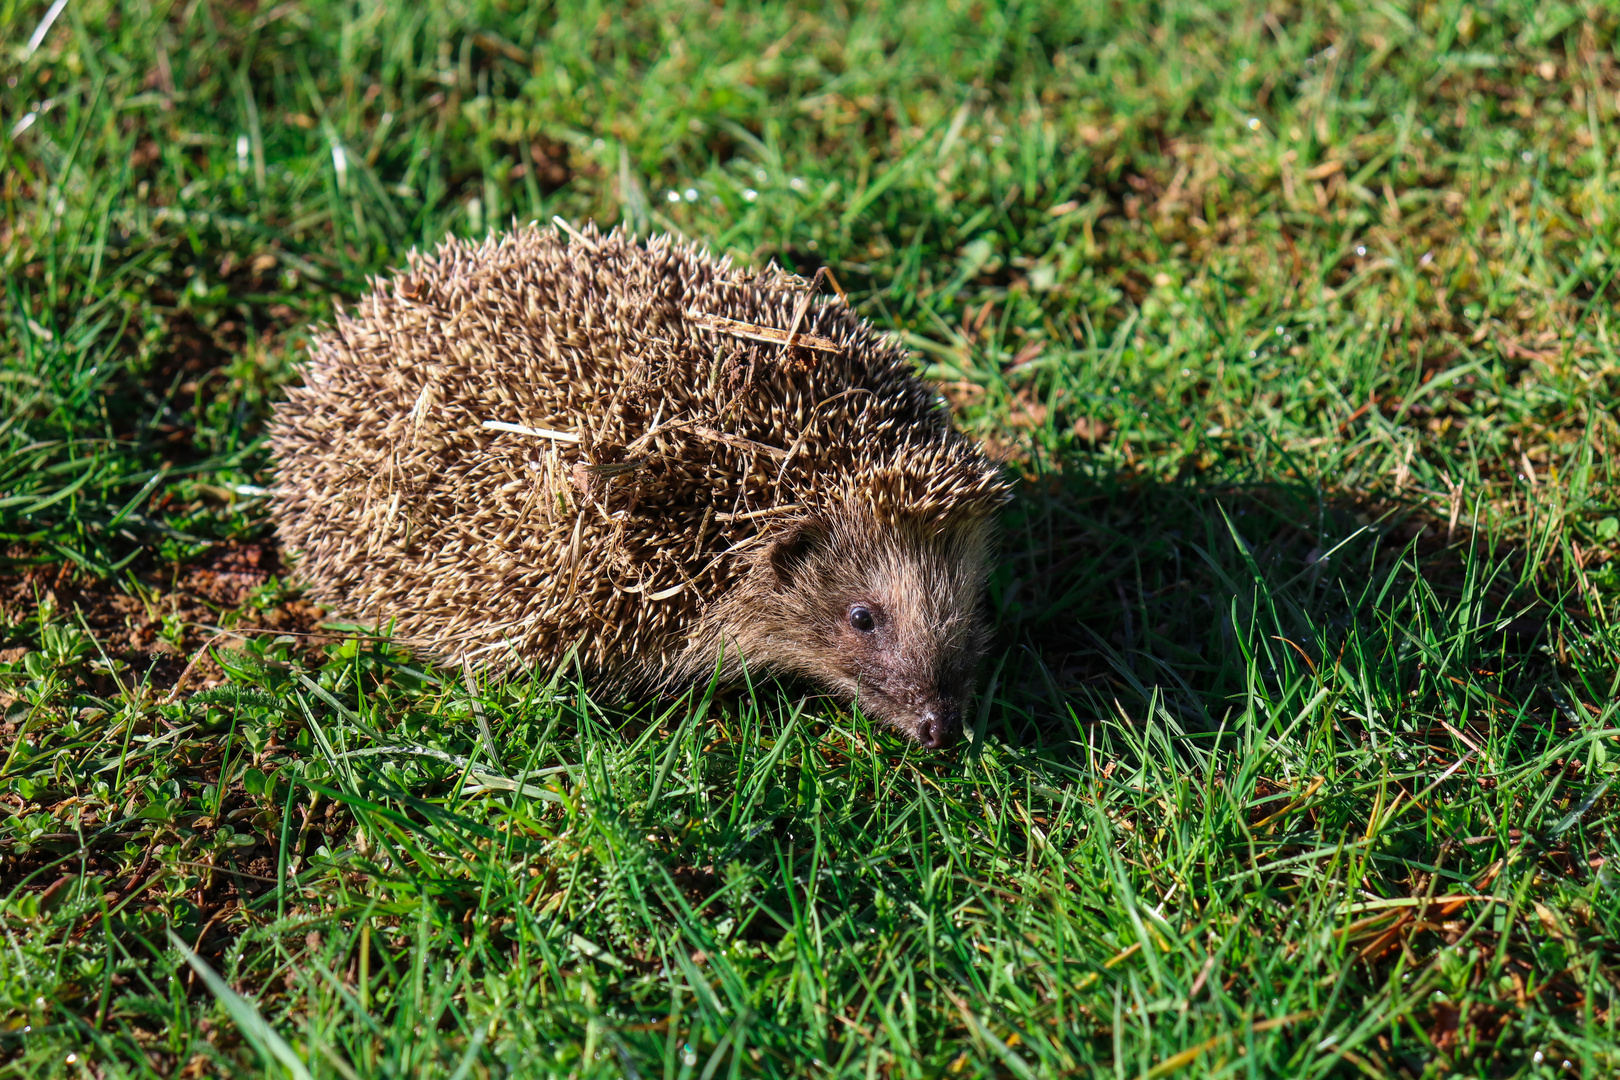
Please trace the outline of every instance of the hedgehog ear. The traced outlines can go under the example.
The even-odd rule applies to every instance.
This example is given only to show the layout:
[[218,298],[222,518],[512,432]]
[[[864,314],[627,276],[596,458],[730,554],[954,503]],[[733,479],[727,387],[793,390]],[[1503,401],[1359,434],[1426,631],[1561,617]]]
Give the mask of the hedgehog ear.
[[766,549],[765,561],[779,584],[784,588],[792,586],[826,536],[826,530],[822,523],[814,519],[804,519],[785,527],[777,532]]

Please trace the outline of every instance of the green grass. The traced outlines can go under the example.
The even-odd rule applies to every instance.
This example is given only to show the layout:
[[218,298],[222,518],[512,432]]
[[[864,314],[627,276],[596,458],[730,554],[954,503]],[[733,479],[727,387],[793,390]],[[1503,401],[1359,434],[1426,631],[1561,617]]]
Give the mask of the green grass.
[[[1620,372],[1613,305],[1620,202],[1620,10],[1545,3],[888,4],[129,4],[69,3],[31,53],[45,5],[0,2],[0,898],[0,1076],[593,1076],[1608,1076],[1620,1071],[1620,894],[1612,859],[1620,765]],[[553,215],[683,233],[749,261],[832,267],[866,315],[913,346],[960,415],[1021,477],[990,595],[999,625],[967,746],[927,755],[801,687],[771,685],[646,702],[600,700],[567,669],[472,687],[353,627],[332,626],[287,588],[261,500],[266,409],[295,371],[304,331],[416,245]]]

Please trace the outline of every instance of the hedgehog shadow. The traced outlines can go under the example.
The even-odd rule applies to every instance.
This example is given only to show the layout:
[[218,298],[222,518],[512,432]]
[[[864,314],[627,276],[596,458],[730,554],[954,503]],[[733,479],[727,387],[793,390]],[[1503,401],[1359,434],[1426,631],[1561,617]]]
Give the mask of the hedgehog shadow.
[[[1204,742],[1238,711],[1255,677],[1276,689],[1313,663],[1320,642],[1369,626],[1368,600],[1352,595],[1346,582],[1382,581],[1406,559],[1415,559],[1427,584],[1442,596],[1462,591],[1468,538],[1413,506],[1381,504],[1352,493],[1328,493],[1308,485],[1211,485],[1081,472],[1023,484],[1003,517],[1002,553],[989,582],[988,603],[998,631],[982,671],[979,729],[1013,746],[1041,748],[1062,756],[1098,746],[1126,723],[1140,727],[1145,717]],[[1547,635],[1546,621],[1533,613],[1496,632],[1499,646],[1524,657]],[[1488,601],[1496,611],[1517,600],[1509,584],[1498,584]],[[1498,545],[1491,560],[1522,561],[1524,553]]]

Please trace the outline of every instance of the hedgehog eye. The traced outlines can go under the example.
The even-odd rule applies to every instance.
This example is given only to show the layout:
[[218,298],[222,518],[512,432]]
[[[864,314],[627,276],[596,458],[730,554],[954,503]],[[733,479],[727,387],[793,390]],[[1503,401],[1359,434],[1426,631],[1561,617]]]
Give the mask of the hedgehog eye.
[[872,633],[876,628],[876,619],[868,608],[861,606],[855,606],[849,612],[848,619],[850,626],[861,633]]

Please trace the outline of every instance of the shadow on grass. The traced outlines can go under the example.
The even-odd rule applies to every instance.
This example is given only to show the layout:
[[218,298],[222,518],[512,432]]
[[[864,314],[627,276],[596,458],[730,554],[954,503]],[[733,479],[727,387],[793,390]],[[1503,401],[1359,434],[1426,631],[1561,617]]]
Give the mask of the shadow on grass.
[[1470,717],[1469,706],[1510,707],[1520,721],[1549,730],[1577,722],[1570,700],[1601,701],[1616,667],[1616,641],[1595,624],[1574,585],[1555,580],[1532,542],[1508,543],[1406,505],[1303,485],[1212,485],[1082,473],[1025,483],[1005,518],[1002,561],[991,577],[988,600],[1000,630],[985,671],[987,695],[978,726],[1011,745],[1060,749],[1094,741],[1096,728],[1157,718],[1206,745],[1238,720],[1257,691],[1286,700],[1290,687],[1326,687],[1360,701],[1345,710],[1346,727],[1366,741],[1369,728],[1395,724],[1421,735],[1438,715]]

